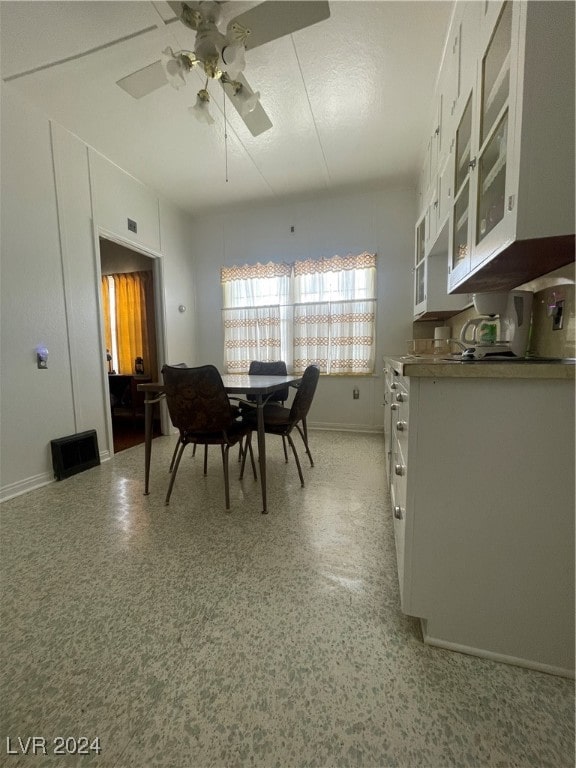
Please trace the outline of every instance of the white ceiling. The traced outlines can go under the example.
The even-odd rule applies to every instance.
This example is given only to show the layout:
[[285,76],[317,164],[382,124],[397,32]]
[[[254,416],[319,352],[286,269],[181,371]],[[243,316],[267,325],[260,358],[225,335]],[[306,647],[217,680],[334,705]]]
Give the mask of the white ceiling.
[[[227,153],[224,142],[223,92],[215,83],[210,88],[215,125],[199,123],[187,113],[204,81],[193,71],[186,87],[177,91],[167,85],[137,101],[116,85],[117,80],[157,60],[167,44],[176,49],[193,49],[194,33],[179,22],[164,24],[175,16],[167,2],[110,1],[0,2],[0,66],[5,88],[14,88],[53,118],[137,178],[193,214],[217,207],[284,198],[417,178],[425,133],[431,128],[433,91],[453,3],[433,0],[330,1],[330,19],[247,52],[245,76],[260,98],[274,128],[254,138],[228,102],[226,112],[228,124]],[[227,15],[232,17],[252,3],[226,3]],[[123,37],[125,41],[102,48]]]

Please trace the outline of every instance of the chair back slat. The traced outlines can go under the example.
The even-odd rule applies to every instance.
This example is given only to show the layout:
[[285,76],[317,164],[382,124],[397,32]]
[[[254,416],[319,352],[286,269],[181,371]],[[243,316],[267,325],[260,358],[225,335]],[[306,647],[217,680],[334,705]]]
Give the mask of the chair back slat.
[[[254,360],[250,362],[249,375],[287,375],[287,367],[285,361],[275,361],[267,362]],[[267,402],[285,402],[289,396],[289,388],[287,387],[273,393],[268,397]],[[246,399],[252,401],[257,401],[256,395],[247,395]]]
[[192,368],[185,368],[165,365],[162,370],[165,388],[166,400],[172,424],[182,433],[203,432],[215,432],[226,430],[234,419],[232,408],[219,372],[215,366],[209,365]]

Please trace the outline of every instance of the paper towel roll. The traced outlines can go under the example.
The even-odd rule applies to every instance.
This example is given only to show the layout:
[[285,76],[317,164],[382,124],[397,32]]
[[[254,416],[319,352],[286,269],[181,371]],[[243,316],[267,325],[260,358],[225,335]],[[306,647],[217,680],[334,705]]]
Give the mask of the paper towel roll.
[[434,340],[447,340],[451,338],[451,326],[441,326],[434,329]]

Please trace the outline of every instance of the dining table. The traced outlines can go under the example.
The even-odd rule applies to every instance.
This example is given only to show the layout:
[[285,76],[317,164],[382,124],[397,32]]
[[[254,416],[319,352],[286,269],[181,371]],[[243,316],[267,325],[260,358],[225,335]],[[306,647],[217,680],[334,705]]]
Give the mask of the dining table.
[[[231,396],[250,395],[254,398],[251,404],[255,407],[257,416],[257,435],[262,502],[262,513],[267,514],[266,447],[264,416],[264,406],[273,393],[288,386],[298,387],[303,377],[297,374],[275,375],[223,374],[222,379],[226,393]],[[145,395],[144,403],[145,415],[145,465],[144,494],[149,495],[149,481],[152,445],[153,419],[154,406],[165,398],[165,388],[163,382],[147,382],[137,384],[137,389]]]

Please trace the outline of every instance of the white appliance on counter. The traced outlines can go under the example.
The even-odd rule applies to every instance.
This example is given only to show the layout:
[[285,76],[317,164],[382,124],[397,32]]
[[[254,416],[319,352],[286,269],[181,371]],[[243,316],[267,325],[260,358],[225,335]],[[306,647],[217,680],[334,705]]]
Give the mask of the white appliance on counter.
[[[528,349],[532,313],[533,293],[529,291],[515,290],[509,292],[473,294],[473,303],[481,317],[469,319],[464,325],[460,335],[460,343],[466,348],[462,355],[462,360],[477,360],[493,357],[525,357]],[[499,321],[500,335],[496,336],[498,325],[495,321]]]

